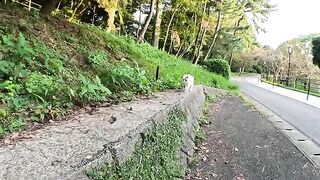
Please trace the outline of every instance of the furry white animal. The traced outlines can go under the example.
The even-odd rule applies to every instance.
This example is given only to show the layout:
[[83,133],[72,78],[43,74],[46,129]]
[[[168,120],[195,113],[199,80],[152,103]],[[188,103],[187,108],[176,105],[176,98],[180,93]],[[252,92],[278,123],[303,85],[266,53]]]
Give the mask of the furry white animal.
[[193,88],[194,82],[194,78],[193,76],[189,74],[185,74],[184,76],[183,74],[182,81],[184,85],[184,91],[187,92],[191,92]]

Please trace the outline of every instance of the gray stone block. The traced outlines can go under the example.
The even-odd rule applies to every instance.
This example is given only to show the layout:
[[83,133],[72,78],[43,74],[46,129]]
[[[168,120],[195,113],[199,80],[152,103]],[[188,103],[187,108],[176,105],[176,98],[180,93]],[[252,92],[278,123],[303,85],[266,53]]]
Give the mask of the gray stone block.
[[[198,120],[205,100],[205,95],[202,86],[195,86],[193,92],[189,93],[184,93],[172,91],[157,93],[155,97],[151,98],[141,98],[134,102],[126,103],[113,107],[101,107],[96,109],[93,114],[89,114],[84,111],[80,111],[74,114],[66,121],[55,123],[35,131],[32,138],[13,142],[13,146],[9,147],[6,146],[0,147],[0,179],[87,179],[83,173],[86,169],[101,167],[106,163],[114,161],[122,162],[133,152],[136,144],[141,142],[141,133],[147,133],[154,123],[159,124],[165,123],[169,112],[178,106],[187,113],[187,121],[182,124],[183,134],[183,150],[186,154],[181,152],[181,161],[185,167],[188,158],[187,154],[193,154],[194,138],[194,132],[199,126]],[[115,121],[110,123],[111,116],[115,117]]]

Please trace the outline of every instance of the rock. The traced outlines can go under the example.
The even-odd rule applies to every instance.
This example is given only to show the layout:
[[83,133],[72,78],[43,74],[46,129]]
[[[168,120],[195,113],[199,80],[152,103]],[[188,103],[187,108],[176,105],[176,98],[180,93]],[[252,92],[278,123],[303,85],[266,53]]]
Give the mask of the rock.
[[116,117],[112,115],[110,118],[109,122],[111,123],[109,124],[113,124],[117,119]]
[[219,176],[218,175],[214,173],[211,173],[211,176],[215,178]]

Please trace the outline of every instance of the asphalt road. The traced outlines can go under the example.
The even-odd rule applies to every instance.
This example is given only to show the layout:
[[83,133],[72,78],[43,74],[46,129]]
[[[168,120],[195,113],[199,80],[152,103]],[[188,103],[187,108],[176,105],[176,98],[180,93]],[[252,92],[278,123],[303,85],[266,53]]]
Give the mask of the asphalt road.
[[302,102],[293,99],[267,90],[256,86],[246,81],[245,78],[237,78],[232,81],[240,85],[240,90],[244,93],[248,95],[253,98],[260,103],[294,126],[310,138],[320,146],[320,109],[306,104]]

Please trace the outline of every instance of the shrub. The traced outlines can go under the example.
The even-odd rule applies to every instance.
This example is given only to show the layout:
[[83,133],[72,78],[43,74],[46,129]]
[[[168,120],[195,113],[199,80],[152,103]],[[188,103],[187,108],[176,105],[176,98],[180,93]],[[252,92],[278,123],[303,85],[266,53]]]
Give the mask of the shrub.
[[245,69],[245,72],[250,73],[257,73],[257,72],[254,68],[250,67],[249,67]]
[[54,77],[35,72],[29,75],[26,80],[25,86],[28,93],[33,95],[41,100],[52,100],[57,97],[63,95],[64,89],[64,82],[62,79],[54,78]]
[[82,83],[81,88],[80,87],[81,92],[79,93],[81,98],[83,102],[101,102],[106,100],[108,95],[111,95],[111,91],[102,84],[99,77],[97,75],[94,80],[87,78],[81,74],[80,75],[80,79]]
[[255,73],[261,74],[262,72],[263,71],[261,66],[259,65],[253,65],[252,68],[253,69],[257,72]]
[[136,67],[132,67],[126,64],[120,64],[109,70],[105,72],[101,75],[103,83],[108,85],[108,86],[113,92],[128,91],[134,92],[137,93],[149,93],[151,90],[151,83],[145,71],[141,69],[137,66]]
[[208,71],[221,75],[229,80],[231,72],[230,67],[227,61],[223,59],[212,59],[204,62],[204,64],[208,70]]

